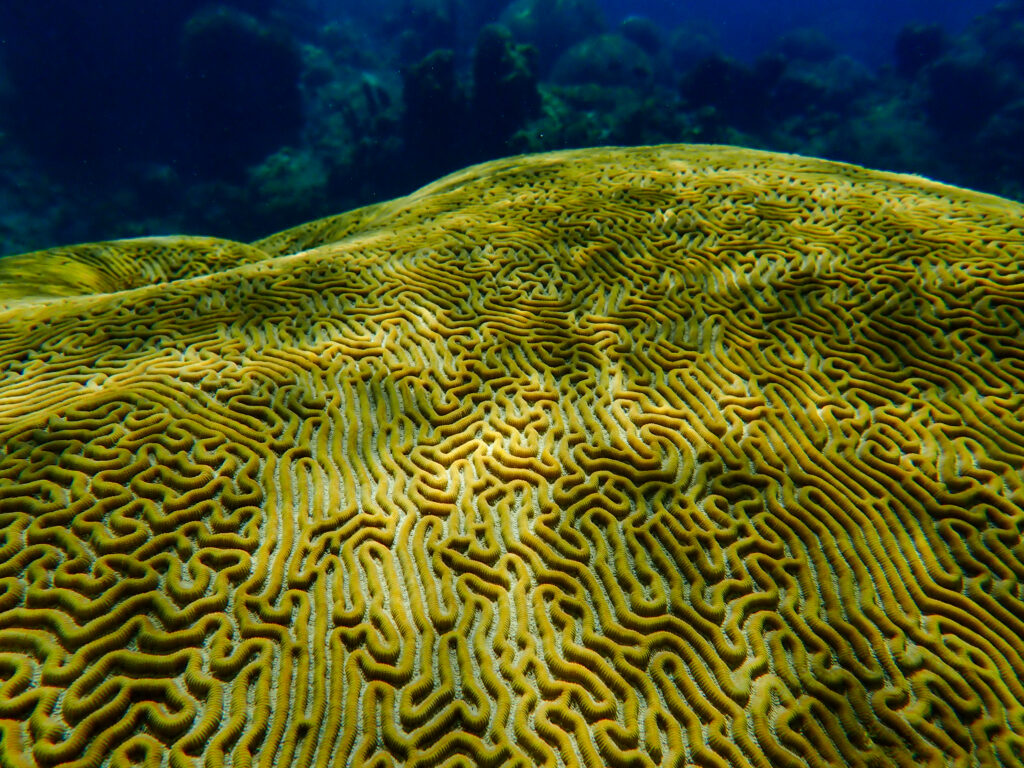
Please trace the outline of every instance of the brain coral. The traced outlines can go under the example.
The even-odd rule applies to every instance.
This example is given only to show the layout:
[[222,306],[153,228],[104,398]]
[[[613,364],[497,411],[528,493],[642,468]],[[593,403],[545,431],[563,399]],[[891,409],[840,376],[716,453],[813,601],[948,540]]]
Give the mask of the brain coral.
[[196,238],[158,238],[68,248],[0,260],[0,764],[6,766],[550,766],[1022,766],[1024,757],[1024,206],[934,183],[815,160],[721,147],[668,147],[570,152],[505,160],[459,172],[405,198],[306,225],[250,245]]

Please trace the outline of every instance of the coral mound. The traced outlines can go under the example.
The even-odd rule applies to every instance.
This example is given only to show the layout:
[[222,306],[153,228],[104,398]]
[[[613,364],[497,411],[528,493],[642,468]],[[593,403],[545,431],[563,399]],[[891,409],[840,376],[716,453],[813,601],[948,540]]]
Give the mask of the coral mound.
[[249,245],[197,238],[160,238],[59,249],[0,261],[0,760],[6,766],[647,766],[1024,765],[1024,206],[923,180],[804,158],[722,147],[669,146],[578,151],[503,160],[459,172],[405,198],[306,225]]

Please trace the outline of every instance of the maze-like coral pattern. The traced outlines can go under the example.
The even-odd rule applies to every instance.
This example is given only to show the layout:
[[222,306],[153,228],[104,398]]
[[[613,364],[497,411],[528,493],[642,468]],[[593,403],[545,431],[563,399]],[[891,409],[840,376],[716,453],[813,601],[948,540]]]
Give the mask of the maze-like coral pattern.
[[1024,207],[918,179],[800,158],[726,148],[682,147],[584,151],[506,160],[462,171],[406,198],[303,226],[248,246],[204,239],[153,239],[63,249],[0,265],[0,762],[4,767],[609,766],[1024,766]]

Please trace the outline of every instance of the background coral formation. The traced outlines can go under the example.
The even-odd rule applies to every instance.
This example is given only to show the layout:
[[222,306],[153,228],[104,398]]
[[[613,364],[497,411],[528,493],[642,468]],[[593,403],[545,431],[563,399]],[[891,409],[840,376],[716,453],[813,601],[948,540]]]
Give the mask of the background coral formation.
[[188,231],[247,241],[273,229],[404,194],[456,168],[510,154],[592,146],[685,142],[726,143],[816,156],[922,175],[1019,200],[1024,194],[1024,0],[859,0],[855,2],[673,0],[308,0],[178,0],[155,7],[126,0],[84,4],[75,0],[39,0],[0,11],[0,255],[68,243]]
[[313,223],[248,245],[198,239],[128,241],[33,254],[61,283],[26,285],[15,259],[0,277],[0,729],[5,766],[601,765],[806,766],[1024,765],[1024,473],[1024,292],[1021,205],[920,180],[802,158],[720,147],[668,147],[562,153],[498,161],[450,176],[409,197]]

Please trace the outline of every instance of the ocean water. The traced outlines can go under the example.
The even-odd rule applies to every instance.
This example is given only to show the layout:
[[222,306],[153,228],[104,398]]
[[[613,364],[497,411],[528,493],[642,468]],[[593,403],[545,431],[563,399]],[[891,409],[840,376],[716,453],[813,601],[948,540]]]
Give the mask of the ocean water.
[[814,28],[828,36],[843,51],[874,64],[885,62],[891,56],[892,46],[900,29],[910,23],[938,24],[951,33],[959,33],[978,15],[994,7],[999,0],[964,0],[960,2],[935,2],[931,0],[782,0],[775,2],[759,2],[753,0],[725,3],[711,0],[602,0],[601,4],[610,19],[619,19],[634,15],[643,15],[669,27],[684,23],[696,24],[715,31],[723,50],[744,58],[756,57],[778,37],[793,29]]
[[504,155],[592,145],[710,142],[783,150],[925,175],[1015,198],[1024,190],[1024,81],[1020,0],[935,3],[913,0],[849,2],[759,2],[568,0],[386,0],[370,4],[336,0],[228,0],[222,3],[182,0],[152,6],[125,0],[95,3],[45,0],[29,4],[4,3],[0,20],[0,253],[66,242],[166,231],[202,231],[247,238],[306,219],[404,193],[448,171]]

